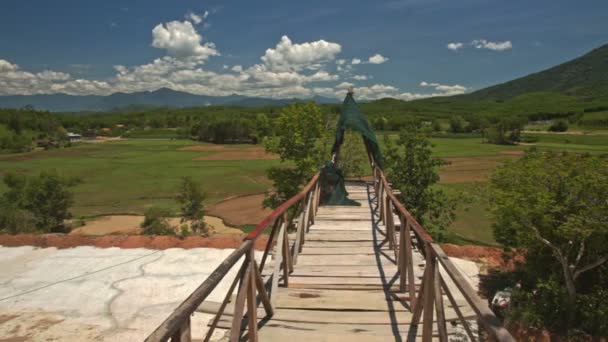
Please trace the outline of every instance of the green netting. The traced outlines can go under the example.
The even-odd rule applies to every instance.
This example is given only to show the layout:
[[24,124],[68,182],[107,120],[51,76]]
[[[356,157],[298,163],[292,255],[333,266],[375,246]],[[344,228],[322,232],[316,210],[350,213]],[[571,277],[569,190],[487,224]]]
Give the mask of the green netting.
[[376,136],[364,114],[360,111],[355,101],[351,92],[349,92],[344,100],[336,132],[336,139],[332,149],[332,153],[337,153],[343,142],[345,130],[348,129],[361,133],[366,146],[373,157],[376,164],[381,168],[383,167],[383,160]]
[[343,175],[340,169],[337,168],[333,162],[327,161],[323,168],[321,170],[320,180],[321,188],[321,203],[325,205],[339,205],[360,206],[358,202],[348,199],[348,193],[345,188],[344,179]]
[[[332,148],[332,155],[337,156],[344,139],[345,130],[348,129],[361,133],[367,150],[372,155],[375,162],[379,167],[383,168],[383,159],[379,147],[377,139],[367,119],[359,109],[353,97],[352,92],[349,92],[344,100],[336,132],[335,142]],[[345,188],[343,175],[340,169],[335,165],[333,161],[328,161],[321,171],[321,177],[322,195],[321,200],[324,205],[359,205],[359,203],[348,199],[348,193]]]

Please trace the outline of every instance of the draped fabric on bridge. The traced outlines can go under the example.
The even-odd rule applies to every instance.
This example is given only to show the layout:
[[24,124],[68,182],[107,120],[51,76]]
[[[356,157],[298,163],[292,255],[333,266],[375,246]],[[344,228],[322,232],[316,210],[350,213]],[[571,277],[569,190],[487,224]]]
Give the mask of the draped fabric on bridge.
[[339,155],[341,145],[343,144],[345,132],[348,129],[357,132],[361,134],[367,151],[373,158],[376,164],[381,168],[383,167],[383,160],[376,136],[371,127],[368,120],[358,107],[353,97],[353,93],[350,90],[343,102],[335,136],[335,141],[332,150],[332,155],[337,157],[336,163],[329,161],[325,164],[321,171],[322,203],[326,205],[360,205],[356,202],[348,199],[348,193],[345,188],[343,175],[339,167]]

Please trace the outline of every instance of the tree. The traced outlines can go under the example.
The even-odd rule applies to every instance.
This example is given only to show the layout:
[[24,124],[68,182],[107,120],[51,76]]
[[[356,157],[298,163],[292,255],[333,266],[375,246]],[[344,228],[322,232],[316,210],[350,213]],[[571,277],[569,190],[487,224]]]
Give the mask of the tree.
[[508,117],[504,117],[496,118],[494,123],[487,129],[484,135],[487,142],[497,144],[515,144],[520,141],[520,137],[521,131],[527,121],[527,119],[523,117],[512,116]]
[[497,241],[507,246],[524,248],[529,273],[536,279],[546,279],[544,283],[556,275],[566,289],[568,307],[574,309],[581,288],[590,289],[600,275],[599,269],[606,266],[608,259],[608,160],[587,155],[564,153],[542,153],[534,150],[528,152],[519,160],[499,168],[492,177],[491,182],[493,197],[494,233]]
[[25,218],[40,232],[65,232],[69,230],[63,222],[71,217],[69,209],[73,202],[73,195],[69,188],[77,183],[76,180],[61,177],[54,172],[44,171],[37,177],[30,177],[9,173],[5,175],[3,180],[9,190],[2,195],[2,200],[6,205],[3,216],[5,222],[14,222],[7,227],[10,231],[17,232],[25,230],[30,231],[24,223],[16,222],[14,218],[20,217]]
[[275,126],[273,130],[275,135],[265,140],[266,152],[278,154],[282,162],[290,166],[271,167],[268,171],[268,178],[274,182],[275,192],[268,195],[264,201],[264,206],[274,208],[296,194],[299,190],[318,169],[324,158],[328,158],[331,145],[327,132],[324,128],[323,115],[319,107],[314,102],[308,103],[297,103],[284,107],[275,122]]
[[176,200],[180,206],[181,217],[180,222],[185,223],[189,222],[192,230],[196,232],[206,234],[206,226],[204,220],[204,216],[203,203],[205,196],[200,189],[200,185],[197,183],[190,177],[183,177],[179,189],[179,193],[176,197]]
[[453,133],[460,133],[464,132],[464,128],[466,124],[466,121],[460,116],[452,116],[450,119],[450,131]]
[[558,120],[554,122],[553,122],[548,129],[549,131],[554,132],[566,132],[568,129],[568,122],[565,120]]
[[363,140],[360,133],[349,132],[345,132],[344,141],[340,149],[338,160],[338,167],[342,170],[344,177],[361,177],[364,175],[364,171],[369,163]]
[[432,157],[431,143],[426,135],[422,134],[418,126],[412,126],[401,131],[396,144],[385,135],[385,160],[387,175],[393,184],[393,188],[400,189],[399,199],[412,214],[436,239],[441,240],[445,238],[445,230],[455,217],[456,202],[442,191],[433,187],[439,180],[438,169],[448,163],[440,159]]

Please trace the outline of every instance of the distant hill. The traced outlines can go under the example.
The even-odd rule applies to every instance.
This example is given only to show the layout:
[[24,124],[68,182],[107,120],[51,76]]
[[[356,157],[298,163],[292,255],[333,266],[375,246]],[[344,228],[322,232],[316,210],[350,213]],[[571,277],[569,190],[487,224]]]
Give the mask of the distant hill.
[[128,108],[167,107],[179,108],[217,105],[250,107],[271,106],[275,105],[280,106],[295,102],[313,100],[319,103],[339,103],[340,100],[317,96],[311,99],[278,99],[251,97],[235,94],[227,96],[216,96],[198,95],[174,90],[167,88],[162,88],[157,90],[131,93],[116,93],[106,96],[80,96],[61,94],[39,95],[20,95],[0,96],[0,108],[20,108],[30,105],[37,109],[61,112],[106,111]]
[[470,99],[495,99],[506,100],[524,94],[534,92],[551,92],[578,97],[588,100],[608,96],[608,43],[580,57],[548,69],[520,78],[473,92],[463,96]]

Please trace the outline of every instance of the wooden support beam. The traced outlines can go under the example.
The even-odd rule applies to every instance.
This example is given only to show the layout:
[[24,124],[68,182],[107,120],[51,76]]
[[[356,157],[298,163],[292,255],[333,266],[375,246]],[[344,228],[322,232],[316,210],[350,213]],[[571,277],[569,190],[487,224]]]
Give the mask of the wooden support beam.
[[457,315],[465,330],[471,342],[476,342],[477,340],[474,335],[468,323],[464,317],[460,309],[444,279],[442,278],[440,279],[442,288],[448,299],[452,307]]
[[256,276],[257,268],[255,264],[255,260],[253,252],[253,248],[250,255],[249,268],[249,277],[250,275],[249,283],[247,287],[247,303],[248,329],[248,333],[249,341],[254,342],[258,342],[257,325],[258,325],[257,316],[257,308],[256,285]]
[[[266,313],[268,317],[272,316],[274,314],[274,310],[270,301],[270,299],[266,290],[264,282],[260,272],[256,265],[254,268],[255,272],[254,274],[255,284],[261,301],[264,306]],[[253,259],[253,263],[256,264],[254,257]],[[253,250],[252,253],[253,255]]]
[[432,253],[427,253],[426,264],[426,270],[428,270],[426,279],[424,281],[424,296],[423,298],[424,302],[423,321],[423,342],[428,342],[432,341],[433,323],[433,318],[434,312],[433,308],[434,304],[434,281],[435,273],[436,261]]
[[403,217],[402,222],[405,222],[404,229],[403,227],[401,233],[405,238],[405,258],[407,261],[407,274],[408,278],[407,281],[408,289],[410,300],[410,305],[413,309],[417,304],[415,282],[414,266],[413,259],[413,250],[411,238],[411,232],[409,223],[407,218]]
[[444,307],[443,302],[443,298],[441,290],[441,276],[439,271],[439,267],[435,264],[434,271],[433,288],[434,294],[436,315],[437,329],[439,333],[439,337],[441,342],[447,342],[448,339],[447,334],[447,328],[446,324]]
[[210,327],[204,339],[204,342],[209,342],[216,327],[220,319],[223,314],[226,307],[229,302],[232,295],[235,289],[237,284],[243,279],[245,270],[247,266],[247,262],[243,262],[239,271],[235,277],[220,306],[212,322],[209,326]]
[[247,298],[248,288],[251,281],[251,268],[247,266],[249,266],[248,258],[245,262],[246,264],[246,270],[242,277],[240,289],[237,295],[234,308],[234,314],[231,328],[230,333],[229,342],[238,342],[240,338],[241,334],[241,330],[244,311],[245,301]]
[[277,231],[280,226],[282,219],[282,217],[276,219],[273,224],[273,227],[270,233],[267,243],[265,247],[265,250],[260,263],[260,272],[262,272],[264,268],[268,255],[269,254],[272,247],[274,241],[273,241]]
[[284,243],[284,236],[286,233],[286,228],[287,222],[283,219],[279,229],[276,246],[276,250],[273,254],[273,268],[270,298],[271,296],[271,303],[274,308],[277,296],[278,287],[278,283],[281,269],[284,264],[283,260],[285,254],[283,253]]
[[174,334],[171,338],[171,342],[190,342],[191,340],[191,321],[189,316],[184,322],[180,328]]

